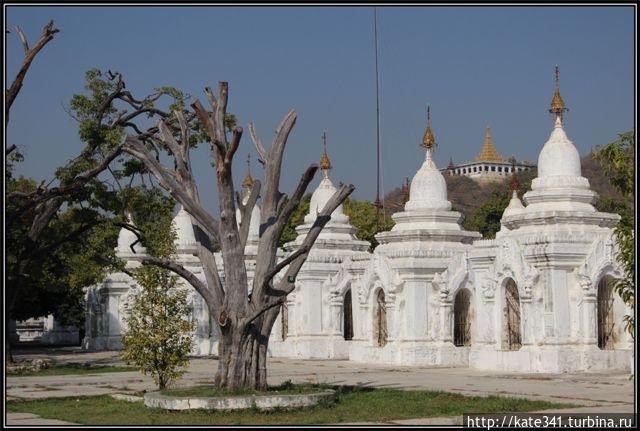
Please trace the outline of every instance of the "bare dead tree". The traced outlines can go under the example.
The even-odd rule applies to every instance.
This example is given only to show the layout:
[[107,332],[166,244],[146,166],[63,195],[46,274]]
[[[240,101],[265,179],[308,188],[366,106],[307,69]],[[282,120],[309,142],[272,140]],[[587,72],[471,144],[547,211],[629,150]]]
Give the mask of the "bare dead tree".
[[[197,225],[220,244],[224,266],[224,286],[221,281],[213,252],[203,244],[199,248],[199,255],[206,277],[206,284],[201,282],[185,268],[169,260],[149,256],[140,258],[142,264],[153,264],[170,270],[186,279],[204,299],[211,315],[216,317],[220,338],[218,371],[214,380],[219,388],[251,387],[263,391],[267,387],[266,356],[270,333],[279,312],[279,307],[294,288],[296,275],[305,261],[312,246],[333,212],[355,190],[353,185],[340,187],[323,208],[299,249],[281,262],[277,262],[276,254],[281,234],[317,171],[317,165],[310,165],[302,176],[296,189],[289,198],[279,190],[283,154],[290,133],[296,121],[296,113],[292,110],[287,113],[278,127],[273,141],[268,149],[264,148],[251,124],[250,131],[265,171],[264,190],[259,180],[254,181],[247,203],[240,206],[241,222],[237,224],[232,173],[232,163],[244,130],[239,127],[234,130],[229,142],[224,122],[228,98],[228,86],[226,82],[219,82],[217,98],[209,88],[204,89],[212,111],[207,111],[198,99],[190,104],[209,137],[214,158],[219,201],[219,219],[214,218],[201,205],[189,158],[189,132],[183,113],[176,111],[175,116],[180,126],[179,141],[163,119],[159,120],[158,127],[160,133],[153,142],[173,154],[175,170],[162,166],[153,151],[133,135],[126,138],[124,151],[141,160],[163,188],[182,204]],[[244,259],[244,248],[246,243],[251,212],[262,190],[260,233],[254,279],[250,294]]]
[[[16,31],[22,42],[25,54],[20,68],[11,86],[6,90],[5,97],[5,128],[8,123],[9,117],[9,111],[21,88],[26,75],[33,61],[39,52],[43,49],[46,44],[52,40],[55,34],[60,30],[53,28],[53,20],[50,20],[44,28],[36,44],[32,47],[30,47],[27,40],[20,27],[16,27]],[[8,147],[4,153],[9,155]]]

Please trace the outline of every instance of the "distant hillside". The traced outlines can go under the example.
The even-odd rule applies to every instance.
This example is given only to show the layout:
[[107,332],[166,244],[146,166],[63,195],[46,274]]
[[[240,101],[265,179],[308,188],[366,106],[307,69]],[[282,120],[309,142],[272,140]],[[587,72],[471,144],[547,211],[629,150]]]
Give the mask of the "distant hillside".
[[594,191],[603,196],[608,196],[621,199],[622,197],[611,184],[608,179],[603,173],[600,167],[594,159],[591,153],[581,158],[582,175],[589,180],[590,188]]
[[[504,190],[509,188],[509,179],[500,182],[480,184],[465,176],[452,176],[445,174],[444,176],[447,183],[448,197],[452,204],[453,209],[460,212],[467,218],[483,203],[491,198],[494,190]],[[600,167],[590,153],[581,158],[582,170],[582,175],[588,179],[592,190],[603,196],[609,196],[617,198],[622,198],[604,175]],[[396,187],[385,196],[385,212],[389,215],[402,210],[402,192],[400,187]]]

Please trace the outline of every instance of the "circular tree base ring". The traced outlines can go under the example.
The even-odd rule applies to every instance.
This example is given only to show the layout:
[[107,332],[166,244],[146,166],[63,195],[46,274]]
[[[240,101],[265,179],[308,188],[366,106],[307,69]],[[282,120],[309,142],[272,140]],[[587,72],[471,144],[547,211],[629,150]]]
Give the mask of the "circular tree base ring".
[[237,410],[255,408],[262,410],[268,410],[276,408],[295,408],[308,406],[312,406],[324,401],[334,401],[336,397],[335,391],[331,389],[327,389],[320,392],[306,394],[272,395],[221,396],[215,397],[207,397],[173,396],[163,395],[159,392],[151,392],[144,395],[144,405],[148,407],[160,408],[168,410],[187,410],[194,409],[217,410]]

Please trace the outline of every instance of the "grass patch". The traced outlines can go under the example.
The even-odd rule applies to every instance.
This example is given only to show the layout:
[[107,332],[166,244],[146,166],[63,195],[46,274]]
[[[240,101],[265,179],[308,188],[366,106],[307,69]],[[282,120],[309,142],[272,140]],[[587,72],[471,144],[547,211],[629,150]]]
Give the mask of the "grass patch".
[[254,410],[221,412],[198,410],[172,412],[144,406],[142,402],[133,403],[115,400],[109,396],[53,398],[7,401],[7,412],[23,412],[36,414],[42,417],[63,420],[86,425],[212,425],[322,424],[346,422],[379,422],[388,420],[460,415],[466,413],[493,413],[522,412],[555,408],[568,408],[576,405],[497,396],[483,397],[476,396],[472,397],[450,392],[340,386],[335,388],[338,395],[337,402],[286,411],[280,409],[268,412]]
[[181,397],[208,397],[231,396],[240,396],[253,395],[257,396],[266,395],[290,395],[316,393],[326,389],[331,389],[332,387],[328,385],[320,385],[307,383],[301,384],[294,384],[289,381],[277,386],[270,386],[267,391],[257,391],[250,388],[246,388],[231,390],[226,389],[222,390],[216,388],[210,385],[204,385],[186,388],[181,388],[165,389],[161,391],[162,395]]
[[94,365],[79,363],[66,363],[62,364],[50,364],[47,368],[36,371],[8,371],[6,375],[19,377],[22,376],[44,376],[67,375],[77,375],[103,373],[120,372],[125,372],[138,371],[139,368],[127,366],[99,365]]

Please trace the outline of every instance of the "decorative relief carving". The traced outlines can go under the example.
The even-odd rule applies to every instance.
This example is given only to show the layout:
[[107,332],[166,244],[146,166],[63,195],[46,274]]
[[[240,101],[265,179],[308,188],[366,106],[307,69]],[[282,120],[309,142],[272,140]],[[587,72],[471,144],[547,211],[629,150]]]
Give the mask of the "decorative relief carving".
[[378,280],[384,291],[389,295],[389,303],[399,293],[401,292],[404,282],[395,270],[391,266],[389,259],[385,256],[377,254],[373,254],[369,263],[365,270],[358,289],[358,298],[361,304],[366,304],[374,284]]
[[497,247],[496,257],[485,278],[482,283],[483,298],[494,298],[497,287],[505,278],[512,278],[521,290],[520,294],[522,299],[530,299],[532,295],[532,291],[540,276],[540,271],[534,266],[526,262],[522,252],[522,248],[516,240],[507,237],[498,242]]

